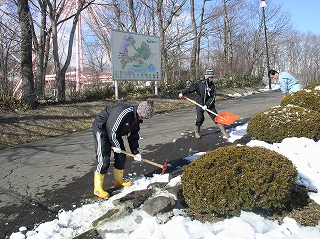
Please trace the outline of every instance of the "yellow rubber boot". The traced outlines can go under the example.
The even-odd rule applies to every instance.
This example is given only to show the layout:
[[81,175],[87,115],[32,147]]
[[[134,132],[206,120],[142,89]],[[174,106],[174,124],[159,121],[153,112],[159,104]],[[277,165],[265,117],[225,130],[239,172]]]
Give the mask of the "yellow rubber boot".
[[120,186],[124,187],[128,186],[132,186],[133,183],[130,181],[124,181],[123,178],[124,170],[119,170],[115,168],[113,168],[114,176],[114,182],[115,186]]
[[109,193],[105,191],[104,192],[103,185],[105,174],[101,174],[96,172],[94,172],[94,195],[95,195],[101,198],[109,198]]

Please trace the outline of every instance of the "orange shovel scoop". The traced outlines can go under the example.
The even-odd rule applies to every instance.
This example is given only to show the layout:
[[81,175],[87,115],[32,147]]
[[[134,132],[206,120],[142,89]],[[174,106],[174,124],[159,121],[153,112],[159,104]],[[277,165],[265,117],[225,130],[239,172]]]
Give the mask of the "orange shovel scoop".
[[[219,124],[226,125],[230,125],[236,121],[239,117],[238,115],[227,112],[223,112],[219,114],[217,114],[214,112],[208,109],[205,109],[209,112],[217,116],[218,117],[215,117],[214,121]],[[193,103],[201,107],[203,106],[199,104],[196,101],[192,100],[185,96],[182,97]]]

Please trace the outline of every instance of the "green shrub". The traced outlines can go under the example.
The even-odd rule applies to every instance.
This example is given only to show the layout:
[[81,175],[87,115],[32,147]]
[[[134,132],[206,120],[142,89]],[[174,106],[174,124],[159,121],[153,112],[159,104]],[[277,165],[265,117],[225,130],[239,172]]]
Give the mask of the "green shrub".
[[271,150],[260,147],[238,146],[226,146],[203,154],[185,168],[181,178],[184,199],[188,206],[197,213],[214,213],[225,216],[238,216],[242,210],[249,211],[256,209],[260,209],[270,211],[285,208],[286,203],[290,201],[291,189],[297,178],[297,171],[292,162],[282,155]]
[[319,90],[304,89],[300,91],[296,92],[295,92],[287,97],[281,101],[281,106],[285,106],[290,104],[302,107],[320,112],[320,87]]
[[145,82],[142,84],[137,84],[140,82],[134,81],[120,81],[118,85],[118,89],[120,98],[128,99],[133,98],[137,98],[155,94],[154,93],[154,83],[149,84],[151,85],[146,85]]
[[170,84],[167,84],[162,81],[159,83],[158,88],[159,94],[163,97],[177,96],[181,91],[181,89],[183,89],[190,85],[190,84],[194,82],[191,81],[181,80],[179,80],[175,82]]
[[311,90],[320,90],[320,82],[313,82],[315,83],[310,83],[310,84],[304,87],[304,89]]
[[2,94],[0,100],[0,109],[3,110],[13,110],[17,109],[21,111],[31,110],[32,108],[32,107],[28,101],[17,99],[12,96]]
[[253,75],[237,74],[235,74],[225,79],[224,78],[220,78],[215,80],[215,83],[218,88],[237,88],[246,87],[250,86],[263,84],[263,79],[261,75],[257,76]]
[[247,133],[251,138],[263,141],[270,143],[281,142],[284,138],[293,137],[304,137],[312,139],[316,141],[320,139],[320,113],[316,111],[297,106],[291,105],[287,105],[285,106],[278,106],[270,108],[257,114],[249,120],[247,127]]

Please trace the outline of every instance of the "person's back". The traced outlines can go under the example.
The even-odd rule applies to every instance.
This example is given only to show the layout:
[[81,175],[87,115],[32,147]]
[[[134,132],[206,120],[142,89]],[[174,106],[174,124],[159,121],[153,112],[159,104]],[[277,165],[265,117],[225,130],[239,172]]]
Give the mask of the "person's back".
[[126,186],[132,186],[132,182],[123,180],[125,161],[126,163],[126,155],[121,151],[125,151],[125,147],[122,136],[126,136],[131,152],[134,156],[134,160],[141,161],[140,147],[139,138],[140,124],[144,119],[148,119],[152,117],[154,113],[154,105],[153,100],[149,99],[147,101],[143,101],[137,106],[132,106],[121,103],[117,105],[107,107],[100,112],[94,121],[92,129],[93,131],[94,144],[96,157],[96,167],[94,173],[94,187],[93,194],[101,198],[109,198],[109,193],[104,190],[103,186],[105,175],[110,165],[111,149],[114,153],[113,170],[115,186],[125,187]]
[[281,90],[284,94],[284,98],[289,94],[298,91],[302,89],[302,87],[298,79],[297,79],[293,76],[287,72],[282,72],[278,73],[277,71],[273,70],[269,70],[268,73],[268,77],[273,79],[278,80]]
[[287,93],[287,92],[291,93],[296,91],[295,89],[295,85],[300,84],[299,80],[297,79],[293,76],[287,72],[280,72],[279,75],[279,82],[281,89],[283,93]]

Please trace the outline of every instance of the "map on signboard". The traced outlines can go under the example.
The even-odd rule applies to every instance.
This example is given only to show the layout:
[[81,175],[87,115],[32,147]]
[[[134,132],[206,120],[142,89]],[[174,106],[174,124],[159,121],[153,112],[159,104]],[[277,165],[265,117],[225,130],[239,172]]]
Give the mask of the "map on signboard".
[[148,80],[161,81],[161,68],[160,45],[159,37],[152,36],[126,32],[112,30],[112,56],[113,80]]

